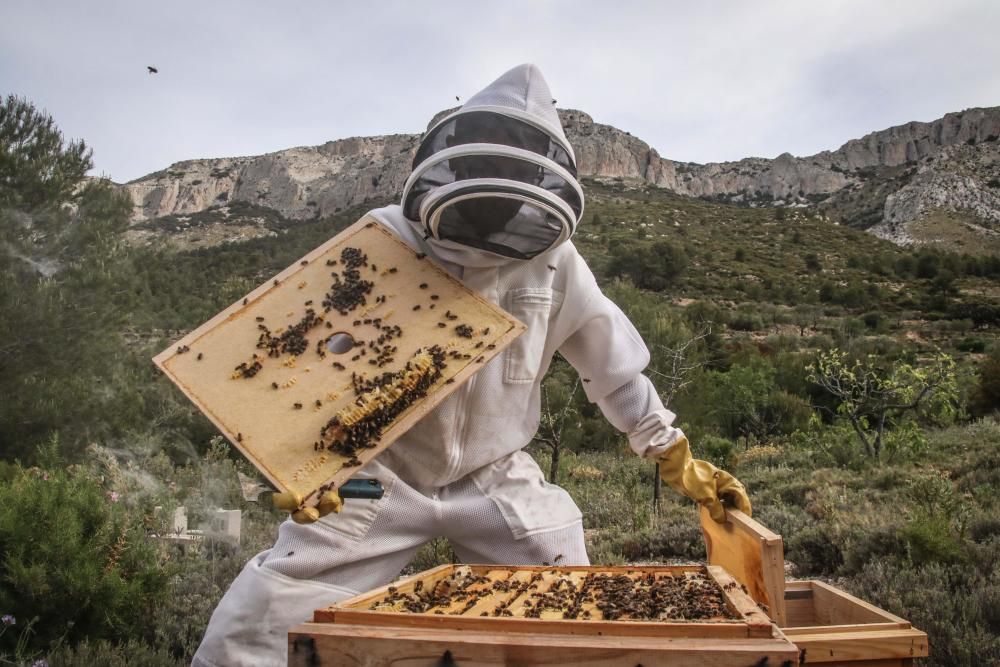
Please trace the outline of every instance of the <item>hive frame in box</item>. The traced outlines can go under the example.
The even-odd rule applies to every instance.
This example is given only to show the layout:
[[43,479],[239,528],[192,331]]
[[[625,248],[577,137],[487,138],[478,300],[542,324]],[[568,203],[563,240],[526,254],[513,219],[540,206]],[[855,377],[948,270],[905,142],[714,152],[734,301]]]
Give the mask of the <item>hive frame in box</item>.
[[[544,593],[556,578],[580,574],[633,575],[637,578],[648,573],[659,575],[682,576],[686,573],[702,574],[717,584],[730,610],[737,618],[732,620],[702,621],[571,620],[516,617],[480,617],[479,612],[496,605],[497,594],[464,613],[458,613],[458,605],[444,614],[382,611],[370,610],[370,606],[385,597],[391,588],[396,592],[412,592],[418,584],[426,590],[456,573],[456,565],[444,565],[392,584],[378,588],[314,612],[314,622],[320,622],[395,627],[424,627],[456,630],[490,630],[498,632],[528,632],[535,633],[702,638],[771,638],[774,633],[774,624],[723,568],[711,566],[579,566],[569,567],[473,565],[464,566],[474,575],[484,575],[490,582],[520,577],[526,581],[534,574],[553,575],[551,579],[541,578],[532,594]],[[516,609],[516,604],[508,603],[510,609]],[[514,597],[525,595],[523,590]]]
[[[379,665],[384,664],[429,665],[609,665],[624,666],[667,664],[680,667],[747,667],[751,665],[792,665],[798,662],[798,651],[723,569],[710,566],[606,567],[538,567],[487,565],[467,565],[474,575],[507,569],[514,572],[509,576],[554,573],[568,574],[584,572],[619,574],[651,572],[681,576],[688,571],[706,575],[716,582],[738,619],[714,622],[603,620],[556,620],[386,612],[366,609],[389,594],[389,585],[314,612],[314,622],[296,626],[289,632],[289,664]],[[413,591],[418,582],[431,587],[454,574],[456,567],[448,564],[392,584],[396,592]]]
[[[336,489],[498,354],[526,329],[524,325],[406,245],[374,218],[366,215],[340,234],[336,235],[157,355],[153,361],[277,488],[303,498],[300,507],[316,504],[323,489]],[[425,394],[386,424],[374,447],[358,449],[353,460],[321,445],[320,430],[333,416],[358,404],[350,374],[364,374],[370,379],[384,372],[403,371],[404,364],[422,349],[438,343],[447,356],[445,369]],[[336,309],[324,312],[323,302],[334,280],[346,282],[343,249],[360,248],[369,262],[360,268],[359,279],[375,283],[365,301],[343,314]],[[276,359],[257,347],[263,330],[272,341],[305,321],[309,346],[299,354],[279,354]],[[315,344],[338,332],[348,334],[361,346],[335,356]],[[373,344],[389,325],[398,325],[403,333],[390,340],[396,350],[389,357],[372,358],[390,343]],[[309,307],[322,318],[318,324],[306,318]],[[237,365],[241,363],[255,367],[249,378]],[[458,332],[459,323],[473,330],[468,337]]]

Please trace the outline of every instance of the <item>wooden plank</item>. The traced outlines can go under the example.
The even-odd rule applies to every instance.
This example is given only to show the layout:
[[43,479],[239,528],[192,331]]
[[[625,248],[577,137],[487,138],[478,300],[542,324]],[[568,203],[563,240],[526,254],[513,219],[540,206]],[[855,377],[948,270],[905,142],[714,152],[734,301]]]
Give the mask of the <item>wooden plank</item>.
[[772,620],[760,609],[755,600],[742,590],[735,578],[722,567],[711,565],[706,568],[708,573],[722,589],[727,601],[735,612],[740,615],[747,624],[749,637],[772,637],[773,627]]
[[524,633],[504,634],[469,631],[459,633],[425,628],[374,628],[362,625],[320,624],[304,624],[292,628],[289,634],[289,666],[300,666],[320,664],[411,667],[449,664],[464,667],[511,665],[562,665],[632,667],[639,665],[669,665],[673,667],[746,667],[750,665],[797,664],[798,650],[784,639],[728,639],[699,640],[640,637],[612,637],[552,635]]
[[816,580],[811,582],[813,589],[814,604],[817,610],[818,625],[866,624],[887,622],[902,624],[910,628],[909,622],[848,593],[821,581]]
[[[315,504],[319,487],[327,484],[337,487],[358,471],[345,456],[313,446],[320,438],[320,430],[339,410],[353,405],[352,372],[370,378],[388,371],[399,371],[420,348],[437,343],[451,353],[441,377],[428,392],[387,424],[374,447],[358,451],[357,458],[362,465],[378,455],[524,331],[524,325],[429,261],[422,258],[369,215],[345,230],[236,302],[156,356],[154,362],[277,488],[305,496],[303,506]],[[349,247],[360,248],[368,257],[368,265],[359,268],[360,278],[375,283],[365,302],[342,316],[336,309],[324,312],[323,299],[331,289],[332,271],[343,272],[341,251]],[[257,347],[262,325],[275,337],[303,321],[310,307],[324,320],[306,332],[307,348],[299,354],[269,357],[266,350]],[[398,325],[404,332],[387,343],[397,348],[382,366],[371,364],[377,338],[384,334],[371,321],[379,318],[381,326]],[[340,354],[322,353],[316,345],[334,333],[345,333],[363,345]],[[251,378],[233,377],[234,368],[243,363],[253,364],[255,353],[261,367]],[[468,324],[474,332],[470,339],[455,331],[458,324]],[[457,319],[445,318],[447,310]]]
[[700,521],[705,541],[709,564],[722,566],[738,581],[746,586],[751,597],[760,604],[766,607],[771,618],[780,626],[787,623],[784,594],[784,565],[782,537],[736,509],[727,509],[727,521],[721,524],[714,521],[704,506],[700,510]]
[[907,659],[928,656],[927,634],[912,628],[896,628],[889,630],[871,630],[862,628],[857,630],[834,633],[809,633],[806,628],[784,629],[787,638],[801,650],[805,651],[805,659],[808,664],[818,663],[889,659]]

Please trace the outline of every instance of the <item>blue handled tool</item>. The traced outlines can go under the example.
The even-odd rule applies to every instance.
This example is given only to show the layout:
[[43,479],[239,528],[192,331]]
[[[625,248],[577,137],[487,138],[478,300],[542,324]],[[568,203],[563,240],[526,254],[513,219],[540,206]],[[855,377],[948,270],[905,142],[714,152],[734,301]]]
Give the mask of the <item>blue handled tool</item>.
[[377,479],[350,479],[339,487],[338,491],[341,498],[345,500],[350,498],[365,499],[382,499],[385,490]]

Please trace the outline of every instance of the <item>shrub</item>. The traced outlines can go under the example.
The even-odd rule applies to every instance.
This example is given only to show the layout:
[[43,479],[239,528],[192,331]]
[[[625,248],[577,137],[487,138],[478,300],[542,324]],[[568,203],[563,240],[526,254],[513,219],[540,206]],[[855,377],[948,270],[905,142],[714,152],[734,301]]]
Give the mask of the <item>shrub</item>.
[[1000,664],[1000,571],[994,565],[1000,557],[1000,542],[995,541],[977,550],[970,562],[978,565],[952,565],[935,563],[920,567],[883,559],[868,563],[859,574],[843,582],[846,589],[868,601],[904,618],[927,633],[932,650],[927,664],[932,667],[972,667]]
[[[86,637],[92,640],[148,636],[148,620],[166,593],[169,574],[161,565],[157,546],[145,536],[143,517],[129,510],[121,500],[81,467],[63,468],[55,452],[58,445],[52,441],[43,454],[43,467],[26,469],[16,466],[12,480],[0,487],[0,553],[5,554],[0,569],[0,610],[25,621],[39,619],[29,640],[31,649],[45,650],[57,640],[73,643]],[[0,638],[0,653],[14,649],[7,636]]]

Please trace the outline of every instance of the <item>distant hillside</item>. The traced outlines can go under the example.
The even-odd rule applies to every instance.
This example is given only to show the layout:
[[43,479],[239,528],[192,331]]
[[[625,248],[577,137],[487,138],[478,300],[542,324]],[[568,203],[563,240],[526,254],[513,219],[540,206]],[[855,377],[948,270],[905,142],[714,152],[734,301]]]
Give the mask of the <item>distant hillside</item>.
[[[798,158],[786,153],[774,159],[748,158],[735,162],[700,164],[677,162],[662,157],[644,141],[612,126],[597,123],[581,110],[561,110],[560,115],[576,152],[581,177],[638,185],[651,184],[682,195],[748,206],[812,207],[832,221],[865,229],[898,244],[927,243],[961,251],[1000,254],[1000,107],[954,112],[930,123],[914,122],[872,133],[833,150]],[[260,156],[188,160],[124,185],[135,203],[133,240],[145,240],[169,231],[181,246],[206,245],[267,235],[274,232],[267,222],[275,217],[288,221],[321,218],[357,205],[390,201],[399,195],[408,173],[420,135],[401,134],[334,140],[318,146],[293,148]]]

